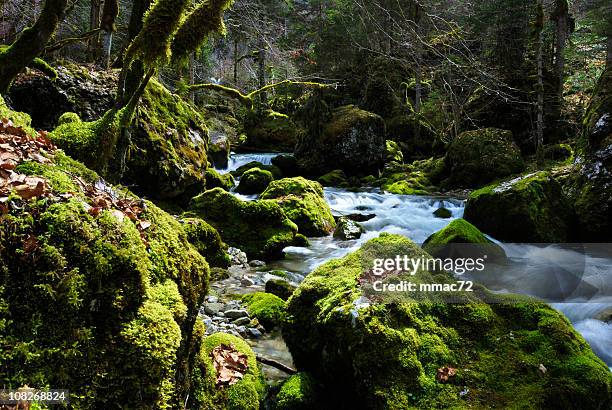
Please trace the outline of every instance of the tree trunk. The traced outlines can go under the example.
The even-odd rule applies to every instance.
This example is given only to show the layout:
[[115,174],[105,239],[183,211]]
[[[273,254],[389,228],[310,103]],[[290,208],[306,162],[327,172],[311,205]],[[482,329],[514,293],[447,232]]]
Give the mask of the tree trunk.
[[606,63],[607,67],[612,67],[612,35],[609,35],[607,38],[607,52]]
[[[90,31],[96,29],[100,26],[101,10],[101,0],[91,0],[90,19]],[[97,61],[98,56],[99,42],[99,35],[97,34],[88,39],[87,51],[89,60],[93,62]]]
[[26,28],[7,50],[0,55],[0,94],[5,94],[16,76],[41,53],[63,18],[68,1],[66,0],[46,0],[44,7],[36,23],[30,28]]
[[555,17],[556,19],[556,41],[555,60],[556,72],[558,79],[558,96],[560,102],[563,98],[563,92],[565,69],[565,46],[567,41],[569,12],[568,7],[567,0],[558,0],[558,3]]
[[536,58],[537,62],[537,114],[536,127],[537,141],[536,154],[539,161],[542,158],[543,150],[544,107],[544,95],[543,52],[543,7],[542,0],[538,0],[538,5],[537,40],[537,54]]
[[104,31],[103,51],[102,55],[101,64],[103,68],[107,70],[110,66],[110,62],[112,45],[112,41],[113,33],[111,32]]
[[[263,88],[266,84],[266,73],[265,69],[266,51],[265,41],[262,38],[260,41],[258,57],[258,80],[259,88]],[[260,102],[261,108],[265,107],[267,103],[267,93],[263,91],[260,95]]]
[[[192,52],[189,57],[188,72],[188,79],[189,85],[194,85],[195,83],[195,56]],[[189,94],[189,100],[193,103],[195,98],[195,94],[192,90]]]
[[238,53],[238,42],[237,38],[234,39],[233,52],[233,83],[236,88],[237,86],[238,65],[238,58],[239,60]]

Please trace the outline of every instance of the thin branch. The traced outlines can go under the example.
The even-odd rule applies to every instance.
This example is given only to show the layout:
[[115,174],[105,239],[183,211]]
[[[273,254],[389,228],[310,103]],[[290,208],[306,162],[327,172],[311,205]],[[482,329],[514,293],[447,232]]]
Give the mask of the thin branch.
[[297,373],[297,370],[293,368],[274,359],[273,359],[259,355],[257,355],[256,358],[258,362],[271,366],[288,374],[292,375]]
[[86,40],[100,32],[103,29],[97,28],[79,36],[63,39],[49,46],[44,49],[44,53],[50,53],[58,50],[68,45],[82,41]]

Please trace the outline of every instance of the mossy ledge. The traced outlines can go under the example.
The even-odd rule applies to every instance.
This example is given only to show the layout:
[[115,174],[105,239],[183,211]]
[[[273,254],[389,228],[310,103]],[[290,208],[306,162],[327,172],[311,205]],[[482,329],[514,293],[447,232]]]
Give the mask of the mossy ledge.
[[[310,372],[324,387],[324,401],[332,407],[335,403],[345,408],[395,409],[418,408],[454,408],[487,407],[492,402],[504,408],[608,408],[611,402],[612,376],[606,365],[595,356],[585,341],[573,328],[564,316],[546,305],[509,295],[506,303],[488,305],[479,303],[477,297],[464,304],[412,303],[371,304],[357,309],[355,303],[363,295],[356,284],[368,256],[383,257],[378,251],[386,249],[417,257],[425,254],[414,243],[402,236],[383,234],[378,238],[369,241],[358,251],[338,260],[329,261],[308,275],[289,300],[283,334],[299,370]],[[457,368],[457,375],[445,383],[436,380],[437,369],[446,366]],[[420,271],[423,280],[431,280],[433,275]],[[547,369],[544,373],[540,368],[540,363]]]

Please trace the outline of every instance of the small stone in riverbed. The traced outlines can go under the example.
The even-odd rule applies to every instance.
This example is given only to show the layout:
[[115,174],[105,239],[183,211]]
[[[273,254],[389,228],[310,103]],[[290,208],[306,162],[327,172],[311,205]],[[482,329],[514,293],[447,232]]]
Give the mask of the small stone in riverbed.
[[246,310],[242,309],[231,309],[233,310],[228,310],[225,312],[225,316],[231,319],[235,319],[248,316],[248,312]]
[[207,297],[207,302],[210,303],[218,303],[218,297],[211,295]]
[[259,260],[251,260],[249,263],[250,266],[253,267],[261,267],[266,265],[267,264],[263,261]]
[[252,320],[248,317],[241,317],[232,321],[232,323],[237,326],[240,326],[249,324],[251,321]]
[[241,278],[241,284],[246,287],[251,286],[253,286],[255,283],[252,279],[247,276],[243,276],[245,277]]
[[216,315],[223,309],[224,305],[221,303],[207,303],[204,307],[204,311],[209,315]]
[[249,328],[247,329],[247,333],[250,337],[254,338],[258,338],[262,337],[262,334],[258,329],[254,328]]

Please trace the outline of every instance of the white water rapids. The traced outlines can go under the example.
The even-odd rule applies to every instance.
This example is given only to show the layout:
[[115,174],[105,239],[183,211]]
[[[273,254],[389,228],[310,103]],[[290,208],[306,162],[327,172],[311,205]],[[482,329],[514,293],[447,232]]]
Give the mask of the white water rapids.
[[[335,215],[360,214],[372,214],[376,216],[362,224],[366,231],[359,240],[339,241],[330,236],[319,238],[310,238],[311,245],[307,248],[297,247],[286,248],[286,259],[269,264],[269,269],[280,269],[305,276],[319,265],[331,259],[339,258],[359,248],[364,242],[376,237],[382,232],[401,234],[420,244],[431,234],[443,228],[454,219],[463,217],[465,201],[458,199],[398,195],[381,192],[375,189],[359,192],[353,192],[338,188],[325,188],[325,198]],[[559,249],[553,245],[543,248],[530,245],[501,244],[510,259],[517,263],[500,277],[478,280],[494,291],[502,292],[508,289],[525,289],[525,293],[546,285],[546,281],[534,273],[545,263],[576,260],[584,269],[583,280],[597,288],[599,292],[589,297],[588,302],[578,293],[563,303],[556,303],[551,305],[566,315],[591,346],[594,352],[612,367],[612,324],[596,319],[601,313],[612,311],[612,286],[612,259],[576,253],[566,249]],[[252,161],[257,161],[267,165],[271,163],[272,158],[280,154],[259,153],[255,154],[235,154],[231,156],[228,168],[219,172],[229,172]],[[443,206],[452,212],[452,219],[437,219],[432,213]],[[253,200],[256,196],[237,195],[244,200]]]

